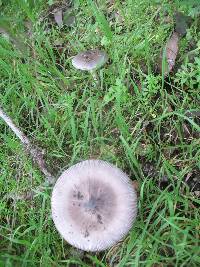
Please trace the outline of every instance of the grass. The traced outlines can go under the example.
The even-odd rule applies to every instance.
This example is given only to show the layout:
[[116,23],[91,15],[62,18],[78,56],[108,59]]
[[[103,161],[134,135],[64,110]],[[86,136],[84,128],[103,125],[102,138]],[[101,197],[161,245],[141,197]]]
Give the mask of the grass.
[[[58,177],[62,171],[76,162],[89,158],[99,158],[115,164],[124,170],[131,178],[139,183],[139,211],[137,219],[132,229],[126,238],[108,251],[100,253],[84,253],[72,248],[59,236],[52,222],[50,207],[51,188],[47,188],[44,192],[37,192],[33,200],[12,200],[7,197],[7,193],[25,193],[41,184],[44,178],[37,168],[25,154],[19,141],[2,121],[0,121],[0,189],[1,193],[0,208],[1,227],[0,232],[0,266],[30,267],[35,266],[155,266],[200,266],[199,224],[200,218],[199,208],[200,200],[193,192],[192,188],[185,182],[186,177],[199,177],[200,148],[199,137],[199,119],[195,117],[188,117],[187,112],[199,111],[200,96],[199,91],[199,48],[191,53],[196,58],[193,62],[187,53],[193,40],[196,44],[200,36],[198,29],[199,18],[195,17],[192,25],[186,36],[181,40],[179,56],[177,63],[179,67],[177,74],[172,74],[166,79],[154,71],[161,50],[173,29],[173,24],[164,22],[167,11],[171,17],[176,9],[193,14],[194,9],[186,3],[180,5],[177,0],[173,4],[168,1],[144,1],[129,0],[124,3],[116,1],[112,9],[108,9],[108,1],[99,1],[99,9],[93,1],[74,0],[74,12],[76,16],[76,26],[60,29],[56,26],[50,27],[47,21],[38,19],[49,5],[43,1],[9,1],[6,5],[3,0],[2,16],[9,21],[16,40],[15,47],[4,38],[0,38],[0,93],[1,105],[33,142],[45,150],[47,162],[52,172]],[[98,72],[100,83],[96,84],[89,73],[75,70],[71,64],[71,57],[82,50],[100,47],[108,52],[109,58],[108,64]],[[33,35],[27,39],[24,23],[28,19],[32,21]],[[116,10],[122,15],[123,19],[112,17]],[[24,42],[25,38],[30,48],[26,50]],[[167,183],[162,182],[167,176]]]

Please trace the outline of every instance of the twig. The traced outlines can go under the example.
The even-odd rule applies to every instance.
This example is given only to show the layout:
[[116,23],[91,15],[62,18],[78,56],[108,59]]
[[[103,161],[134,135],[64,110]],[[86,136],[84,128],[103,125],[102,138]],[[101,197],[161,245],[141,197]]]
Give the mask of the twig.
[[0,118],[2,118],[6,124],[7,124],[20,140],[24,146],[24,147],[28,154],[30,154],[33,160],[38,166],[41,171],[45,176],[47,185],[51,185],[55,183],[55,179],[49,171],[47,170],[45,160],[44,162],[43,154],[41,151],[41,149],[37,147],[32,145],[27,136],[17,127],[9,116],[5,113],[1,107],[0,108]]

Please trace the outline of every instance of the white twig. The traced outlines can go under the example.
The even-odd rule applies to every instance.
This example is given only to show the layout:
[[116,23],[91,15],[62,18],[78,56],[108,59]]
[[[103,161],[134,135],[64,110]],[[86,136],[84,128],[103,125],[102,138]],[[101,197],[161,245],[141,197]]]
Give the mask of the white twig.
[[20,129],[17,128],[9,116],[5,113],[1,107],[0,108],[0,116],[5,122],[12,130],[25,146],[30,145],[30,143],[28,139],[20,130]]
[[55,183],[55,179],[47,169],[46,166],[43,156],[43,153],[42,153],[40,148],[33,146],[26,135],[16,126],[9,116],[5,113],[1,107],[0,108],[0,119],[1,117],[4,121],[12,130],[21,141],[24,146],[26,151],[30,154],[34,162],[37,163],[38,166],[42,173],[45,175],[46,179],[48,185],[51,185]]

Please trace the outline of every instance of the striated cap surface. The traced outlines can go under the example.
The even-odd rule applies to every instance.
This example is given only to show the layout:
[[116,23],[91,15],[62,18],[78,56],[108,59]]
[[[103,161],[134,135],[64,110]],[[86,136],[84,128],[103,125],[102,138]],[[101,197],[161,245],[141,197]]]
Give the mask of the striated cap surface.
[[72,245],[80,249],[87,251],[99,251],[107,249],[116,243],[126,235],[132,226],[137,213],[137,198],[136,193],[127,175],[115,166],[100,160],[86,160],[71,167],[60,176],[54,187],[51,200],[53,220],[57,229],[63,238]]

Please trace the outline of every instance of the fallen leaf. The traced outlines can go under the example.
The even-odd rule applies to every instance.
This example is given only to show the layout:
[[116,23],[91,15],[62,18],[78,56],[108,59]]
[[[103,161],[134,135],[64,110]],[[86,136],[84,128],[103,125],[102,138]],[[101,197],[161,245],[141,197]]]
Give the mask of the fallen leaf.
[[51,4],[47,10],[41,14],[40,20],[43,21],[47,18],[49,24],[46,26],[49,28],[53,25],[55,24],[59,26],[59,27],[63,27],[64,25],[69,26],[70,26],[75,23],[75,18],[73,5],[72,2],[74,1],[63,1],[63,3],[56,2],[56,3]]
[[62,27],[63,25],[63,13],[62,9],[57,9],[59,10],[55,10],[53,13],[55,21],[59,27]]
[[[175,64],[175,61],[178,53],[178,49],[179,37],[178,33],[174,32],[171,36],[166,45],[165,50],[162,56],[162,62],[159,67],[159,69],[163,72],[164,72],[164,76],[167,76],[172,70]],[[164,67],[164,70],[163,69]]]
[[174,16],[175,24],[175,31],[182,37],[186,35],[187,31],[188,27],[189,28],[192,21],[191,17],[187,16],[181,12],[176,12]]

